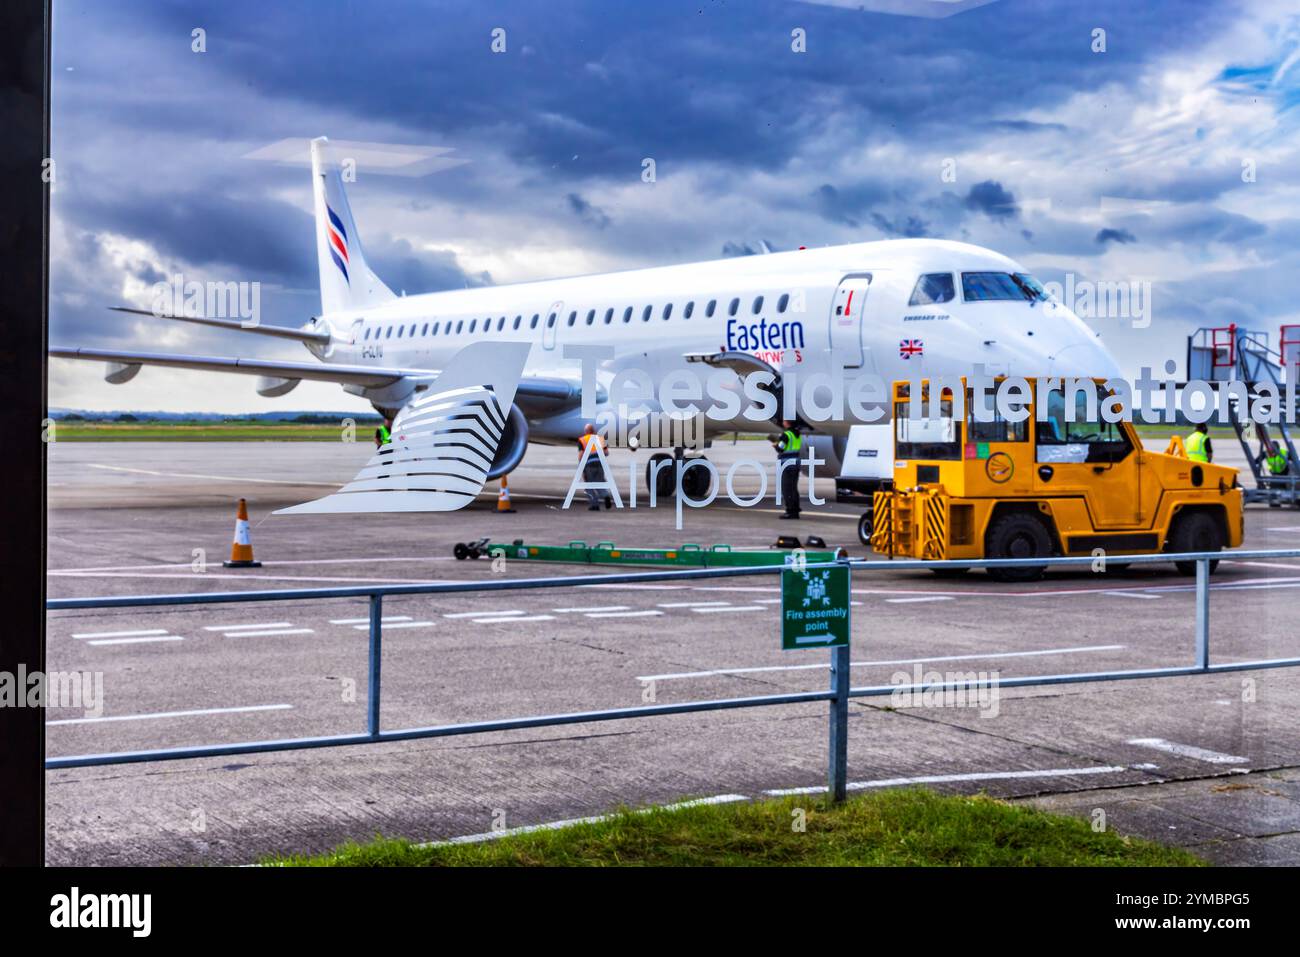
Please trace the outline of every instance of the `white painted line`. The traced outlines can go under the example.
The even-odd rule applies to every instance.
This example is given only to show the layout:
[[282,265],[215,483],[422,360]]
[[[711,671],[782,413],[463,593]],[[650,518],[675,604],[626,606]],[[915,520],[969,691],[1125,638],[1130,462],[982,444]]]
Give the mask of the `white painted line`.
[[150,573],[136,572],[128,573],[65,571],[52,570],[47,572],[47,577],[162,579],[200,580],[208,579],[257,580],[307,582],[378,584],[419,584],[423,585],[452,583],[456,580],[442,579],[381,577],[339,577],[251,574],[242,572],[236,573],[220,573],[213,571],[187,573]]
[[[395,629],[426,627],[432,626],[436,623],[432,621],[403,621],[401,622],[394,622],[383,626],[384,631]],[[359,631],[367,631],[369,626],[366,624],[362,625],[354,625],[353,628]]]
[[[1037,650],[1031,651],[977,654],[851,662],[850,668],[970,660],[982,660],[1119,650],[1124,649],[1125,645],[1101,645]],[[811,670],[825,670],[828,666],[825,662],[817,664],[745,667],[704,671],[643,676],[635,677],[637,681],[665,680],[767,672]]]
[[592,618],[624,618],[637,617],[660,616],[664,613],[658,610],[642,610],[640,611],[595,612],[591,612],[585,613],[585,617]]
[[1249,759],[1245,757],[1226,754],[1194,746],[1170,742],[1160,738],[1129,739],[1128,744],[1152,748],[1159,751],[1213,764],[1243,764],[1248,763]]
[[[262,560],[263,566],[322,565],[345,565],[350,564],[365,565],[375,563],[396,562],[408,564],[429,561],[455,561],[454,557],[449,555],[441,556],[409,557],[377,557],[369,556],[353,558],[290,560]],[[180,563],[161,563],[138,565],[110,566],[92,566],[61,569],[56,570],[62,572],[70,572],[176,570],[193,568],[193,562],[188,560]]]
[[249,630],[229,632],[224,634],[224,637],[238,638],[239,637],[252,637],[285,635],[308,634],[314,633],[314,630],[309,628],[302,628],[294,629],[290,628],[288,629],[274,629],[250,631]]
[[236,631],[241,631],[249,629],[272,628],[285,628],[292,627],[292,623],[288,622],[272,622],[270,623],[255,623],[235,625],[215,626],[204,626],[204,630],[213,632]]
[[692,612],[703,614],[741,612],[759,610],[768,610],[765,606],[755,604],[753,605],[740,605],[724,607],[697,607],[690,609]]
[[768,586],[690,586],[695,590],[702,591],[725,592],[750,593],[771,593],[780,587],[776,585]]
[[[564,820],[462,836],[440,841],[428,842],[416,846],[421,847],[431,847],[460,844],[479,843],[516,835],[568,828],[576,825],[598,823],[612,819],[616,815],[597,815],[587,817]],[[697,806],[740,802],[749,800],[746,796],[735,794],[724,794],[710,797],[680,802],[663,806],[638,809],[632,812],[638,814],[652,813],[656,811],[675,811]]]
[[[362,618],[338,619],[330,619],[328,623],[337,625],[348,624],[357,624],[361,623],[365,624],[369,624],[369,617]],[[391,622],[408,621],[412,620],[410,616],[381,616],[381,622],[386,623]]]
[[1121,591],[1108,591],[1103,594],[1126,598],[1149,600],[1157,600],[1162,596],[1155,594],[1146,594],[1137,592]]
[[[835,519],[849,521],[859,521],[860,516],[848,515],[840,513],[820,513],[808,508],[804,508],[801,512],[801,518],[805,519],[809,518],[818,519]],[[759,513],[779,515],[784,513],[783,509],[752,508],[747,510]]]
[[712,606],[730,606],[730,602],[722,601],[703,601],[699,602],[683,602],[657,603],[657,607],[662,608],[688,608]]
[[1300,526],[1275,526],[1271,527],[1266,527],[1265,531],[1278,532],[1300,532]]
[[162,642],[184,641],[182,636],[164,635],[162,636],[130,638],[108,639],[90,640],[85,643],[94,646]]
[[[1118,773],[1131,769],[1120,766],[1093,766],[1093,767],[1040,770],[982,772],[942,775],[931,775],[860,782],[848,782],[847,790],[860,790],[921,784],[971,782],[977,781],[1027,779]],[[762,793],[772,796],[781,796],[823,793],[827,791],[827,786],[809,787],[767,790]]]
[[526,616],[491,617],[471,619],[472,623],[479,624],[489,624],[519,622],[542,621],[547,621],[554,620],[554,616],[545,614]]
[[934,596],[903,598],[892,598],[884,599],[888,603],[911,603],[932,602],[953,600],[953,596],[948,596]]
[[78,639],[107,638],[160,635],[168,635],[168,629],[147,629],[143,630],[135,630],[89,633],[73,633],[72,637]]
[[579,613],[605,611],[624,611],[629,609],[629,606],[621,605],[611,605],[603,606],[590,606],[559,608],[552,609],[553,612],[562,613]]
[[446,613],[441,616],[448,619],[472,618],[488,616],[499,617],[518,615],[524,615],[523,610],[478,610],[468,612]]
[[622,590],[682,590],[691,586],[660,584],[630,583],[616,584],[599,583],[595,584],[584,584],[576,586],[581,588],[602,589],[612,588]]
[[251,478],[246,476],[226,476],[205,474],[164,472],[144,469],[91,463],[86,463],[92,468],[162,477],[191,478],[219,481],[244,482],[298,486],[313,486],[337,489],[341,487],[339,483],[330,483],[300,480],[283,480]]
[[60,719],[47,721],[47,726],[58,725],[98,723],[106,722],[157,719],[233,713],[242,713],[293,709],[291,704],[276,704],[270,705],[203,709],[115,716],[106,716],[90,718]]

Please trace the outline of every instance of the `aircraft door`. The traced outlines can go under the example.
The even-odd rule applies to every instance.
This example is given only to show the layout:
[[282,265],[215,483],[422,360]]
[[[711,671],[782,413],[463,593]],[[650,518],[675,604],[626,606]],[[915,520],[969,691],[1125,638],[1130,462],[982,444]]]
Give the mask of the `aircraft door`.
[[870,273],[845,277],[840,283],[835,293],[830,320],[829,348],[844,356],[845,368],[861,368],[864,362],[863,335],[862,324],[871,281]]

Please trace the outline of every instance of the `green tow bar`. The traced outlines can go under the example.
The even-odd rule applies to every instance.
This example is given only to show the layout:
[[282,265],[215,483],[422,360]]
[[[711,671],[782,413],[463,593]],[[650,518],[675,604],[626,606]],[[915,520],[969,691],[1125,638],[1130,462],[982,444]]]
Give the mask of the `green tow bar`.
[[[574,540],[563,546],[531,544],[519,539],[509,542],[495,542],[485,538],[469,543],[457,543],[452,552],[457,559],[504,556],[508,559],[601,565],[628,565],[681,568],[775,566],[786,564],[791,549],[800,547],[796,540],[784,540],[782,545],[765,548],[735,548],[727,544],[715,544],[707,548],[695,543],[686,543],[679,547],[621,547],[610,541],[601,541],[590,545],[581,540]],[[804,549],[805,562],[814,563],[835,561],[845,555],[844,549],[819,547]]]

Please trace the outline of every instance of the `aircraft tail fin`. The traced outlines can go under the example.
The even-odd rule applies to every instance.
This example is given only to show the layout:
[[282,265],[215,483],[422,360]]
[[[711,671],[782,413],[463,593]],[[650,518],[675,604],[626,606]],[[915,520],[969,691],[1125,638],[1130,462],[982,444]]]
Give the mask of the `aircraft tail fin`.
[[356,226],[348,203],[339,169],[327,156],[328,138],[320,137],[311,141],[312,173],[322,307],[322,315],[372,306],[395,298],[393,292],[371,271],[366,262]]

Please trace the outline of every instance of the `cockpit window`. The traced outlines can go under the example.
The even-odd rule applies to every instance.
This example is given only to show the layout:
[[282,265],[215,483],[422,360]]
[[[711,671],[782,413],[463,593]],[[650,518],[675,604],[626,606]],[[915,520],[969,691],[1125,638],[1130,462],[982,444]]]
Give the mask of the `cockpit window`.
[[1027,293],[1027,298],[1036,301],[1044,301],[1048,299],[1049,295],[1041,284],[1033,277],[1028,274],[1022,273],[1013,273],[1013,278],[1025,288]]
[[952,274],[948,273],[922,274],[918,280],[909,300],[909,306],[923,305],[948,302],[955,298],[955,288]]
[[979,272],[964,272],[962,276],[963,297],[965,301],[1042,301],[1048,298],[1041,284],[1030,275],[1023,273]]

